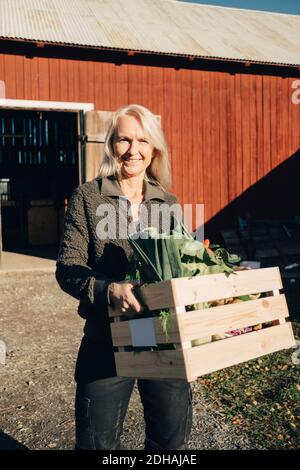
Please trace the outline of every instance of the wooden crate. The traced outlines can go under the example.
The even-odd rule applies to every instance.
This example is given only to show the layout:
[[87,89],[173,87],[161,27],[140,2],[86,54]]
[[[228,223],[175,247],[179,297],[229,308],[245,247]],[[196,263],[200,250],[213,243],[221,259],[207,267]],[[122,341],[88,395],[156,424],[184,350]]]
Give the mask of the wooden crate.
[[[119,349],[115,354],[117,376],[160,379],[179,379],[191,381],[203,375],[268,354],[295,346],[295,340],[290,322],[286,322],[288,311],[285,295],[280,293],[282,283],[279,269],[275,267],[255,270],[240,271],[228,276],[224,274],[209,275],[190,278],[180,278],[152,284],[138,289],[143,302],[150,310],[170,308],[171,312],[167,339],[158,317],[124,320],[118,311],[109,309],[109,314],[114,320],[111,324],[111,329],[114,347]],[[186,311],[186,306],[202,302],[234,297],[261,292],[259,299],[230,304],[192,311]],[[262,329],[192,347],[192,341],[258,324],[264,324]],[[147,338],[145,346],[151,344],[151,335],[157,345],[174,343],[176,348],[168,350],[126,351],[127,346],[142,345],[140,340],[146,334]],[[266,326],[267,321],[270,326]]]

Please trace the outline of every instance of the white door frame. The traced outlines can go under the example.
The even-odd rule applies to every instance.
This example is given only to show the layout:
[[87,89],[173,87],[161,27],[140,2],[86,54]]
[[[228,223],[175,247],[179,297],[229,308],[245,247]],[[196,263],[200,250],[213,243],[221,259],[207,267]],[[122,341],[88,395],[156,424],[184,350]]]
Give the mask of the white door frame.
[[[77,118],[77,126],[78,134],[82,133],[80,115],[82,113],[84,114],[88,111],[94,110],[95,106],[94,103],[69,102],[57,101],[28,100],[16,99],[12,99],[0,98],[0,109],[8,109],[23,110],[28,109],[33,110],[56,111],[69,112],[73,111],[78,113]],[[79,183],[81,184],[83,180],[82,158],[84,158],[81,153],[82,151],[81,143],[78,141],[78,169]]]
[[[7,109],[24,110],[28,109],[33,110],[56,111],[68,112],[77,112],[77,127],[78,135],[81,131],[80,114],[85,114],[87,111],[94,110],[95,107],[93,103],[68,102],[56,101],[28,100],[0,98],[0,109]],[[79,182],[82,183],[82,163],[81,146],[79,141],[78,144],[78,162]],[[2,245],[2,237],[1,222],[0,224],[0,257],[1,259]],[[0,210],[0,218],[1,216],[1,208]]]
[[81,111],[85,112],[90,110],[94,110],[94,104],[92,103],[67,102],[57,101],[26,100],[16,99],[12,99],[0,98],[0,108],[13,109],[22,109],[45,110],[74,111]]

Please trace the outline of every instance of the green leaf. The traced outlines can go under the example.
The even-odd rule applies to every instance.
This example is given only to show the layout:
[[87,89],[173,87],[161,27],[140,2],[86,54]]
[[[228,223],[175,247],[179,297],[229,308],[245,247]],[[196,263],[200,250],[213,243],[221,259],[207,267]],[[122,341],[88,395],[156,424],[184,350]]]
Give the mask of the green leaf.
[[[156,266],[155,263],[156,257],[152,246],[152,255],[150,249],[148,245],[148,254],[143,248],[145,247],[140,246],[140,240],[130,238],[129,241],[132,247],[134,252],[141,264],[144,276],[148,281],[152,282],[159,281],[163,280],[161,273],[160,266]],[[150,251],[150,256],[148,255]],[[152,259],[154,262],[153,264]]]
[[183,255],[196,256],[204,247],[202,243],[196,240],[191,240],[183,239],[181,240],[176,240],[180,251],[182,256]]

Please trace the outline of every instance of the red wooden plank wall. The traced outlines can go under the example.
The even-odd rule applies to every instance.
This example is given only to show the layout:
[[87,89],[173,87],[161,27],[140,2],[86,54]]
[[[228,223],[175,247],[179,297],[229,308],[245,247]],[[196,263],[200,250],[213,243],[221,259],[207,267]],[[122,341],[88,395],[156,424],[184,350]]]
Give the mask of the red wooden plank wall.
[[94,102],[97,110],[111,110],[128,103],[138,103],[146,106],[161,115],[170,150],[173,175],[173,189],[182,203],[205,203],[205,220],[209,219],[249,187],[298,150],[300,146],[300,105],[292,104],[291,97],[293,90],[291,86],[294,79],[269,76],[232,74],[225,73],[129,65],[119,65],[86,61],[26,57],[0,54],[0,79],[6,82],[6,98],[61,101]]

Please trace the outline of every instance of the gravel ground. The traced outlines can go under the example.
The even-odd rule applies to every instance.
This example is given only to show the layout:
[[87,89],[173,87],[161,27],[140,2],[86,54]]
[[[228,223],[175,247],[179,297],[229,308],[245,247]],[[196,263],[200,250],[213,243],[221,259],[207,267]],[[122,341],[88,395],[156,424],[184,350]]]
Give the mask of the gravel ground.
[[[55,280],[53,273],[37,272],[0,274],[0,339],[6,343],[7,350],[6,365],[0,365],[0,449],[72,449],[74,445],[74,396],[75,386],[73,374],[77,351],[82,333],[83,321],[77,316],[77,301],[61,291]],[[194,419],[189,449],[253,449],[243,429],[223,422],[211,403],[204,399],[199,382],[193,382],[193,393]],[[122,441],[123,447],[130,450],[143,448],[144,428],[142,408],[137,389],[134,389],[124,426]]]

